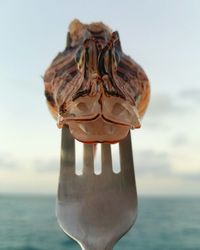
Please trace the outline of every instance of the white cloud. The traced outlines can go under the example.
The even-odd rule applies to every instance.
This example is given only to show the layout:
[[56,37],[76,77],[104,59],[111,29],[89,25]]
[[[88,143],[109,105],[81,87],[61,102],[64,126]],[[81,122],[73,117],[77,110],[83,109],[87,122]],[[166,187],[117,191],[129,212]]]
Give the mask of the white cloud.
[[180,92],[180,98],[181,98],[187,101],[198,102],[199,104],[200,100],[200,88],[187,88],[189,89],[185,89]]
[[42,173],[48,172],[52,172],[59,171],[59,163],[60,165],[59,159],[36,159],[35,161],[34,159],[31,165],[31,168],[37,172],[44,172]]
[[147,128],[155,130],[169,130],[170,126],[174,126],[176,122],[176,120],[180,118],[181,117],[182,119],[186,117],[189,112],[191,111],[189,107],[186,104],[182,103],[176,94],[170,95],[165,93],[162,93],[158,94],[153,94],[150,101],[149,108],[148,108],[144,118],[144,124]]
[[58,183],[58,176],[59,175],[54,172],[37,172],[33,170],[29,169],[19,169],[15,171],[10,170],[8,169],[3,169],[5,170],[0,170],[0,193],[27,193],[44,194],[48,194],[52,193],[56,194],[57,187]]
[[195,181],[194,183],[193,179],[187,177],[185,178],[178,176],[174,175],[170,176],[155,176],[151,174],[148,175],[136,177],[138,195],[156,195],[160,196],[160,195],[164,196],[175,195],[175,196],[180,195],[185,196],[189,195],[191,196],[200,195],[200,181]]
[[175,102],[175,97],[171,96],[168,94],[158,94],[152,96],[151,99],[150,105],[148,110],[149,116],[153,117],[151,118],[160,117],[165,117],[169,115],[174,115],[180,114],[181,110],[182,112],[182,107]]
[[7,169],[14,170],[19,167],[19,164],[17,160],[12,157],[12,154],[2,154],[1,152],[0,159],[0,169]]
[[151,174],[155,176],[170,175],[171,173],[170,157],[169,156],[166,152],[158,152],[151,150],[145,150],[141,151],[136,151],[135,155],[134,153],[135,165],[136,172],[139,176],[142,175],[146,175]]
[[184,134],[179,134],[175,135],[172,139],[171,144],[172,142],[172,146],[178,147],[186,145],[189,143],[189,139],[188,136],[187,136]]

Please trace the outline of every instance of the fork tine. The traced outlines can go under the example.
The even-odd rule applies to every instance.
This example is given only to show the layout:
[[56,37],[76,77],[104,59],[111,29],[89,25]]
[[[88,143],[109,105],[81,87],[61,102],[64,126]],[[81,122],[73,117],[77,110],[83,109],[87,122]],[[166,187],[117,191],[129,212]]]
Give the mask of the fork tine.
[[102,169],[102,174],[106,176],[110,176],[106,174],[109,172],[112,172],[112,163],[111,148],[110,144],[101,144],[101,153]]
[[90,174],[94,173],[94,159],[93,148],[93,144],[84,144],[84,151],[83,160],[84,164],[83,169],[83,174]]
[[63,201],[68,196],[66,195],[73,192],[72,186],[73,188],[73,184],[75,181],[75,142],[68,128],[63,126],[62,130],[61,143],[61,151],[60,170],[59,180],[58,193],[58,200]]
[[[121,172],[125,183],[129,183],[135,181],[134,167],[132,150],[131,137],[130,130],[126,138],[121,141],[120,140],[119,146],[120,158]],[[134,184],[135,186],[135,183]]]
[[62,133],[61,150],[61,171],[65,172],[70,171],[75,171],[75,142],[68,128],[64,126],[62,129]]

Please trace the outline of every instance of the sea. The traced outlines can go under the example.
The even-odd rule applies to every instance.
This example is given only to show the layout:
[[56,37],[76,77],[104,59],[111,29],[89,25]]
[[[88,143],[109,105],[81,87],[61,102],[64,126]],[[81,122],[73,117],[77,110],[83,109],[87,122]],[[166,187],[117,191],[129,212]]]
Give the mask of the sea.
[[[131,230],[115,245],[114,250],[200,250],[200,197],[139,197],[139,205],[137,221]],[[80,246],[64,234],[58,225],[55,214],[55,196],[0,195],[0,250],[80,250]]]

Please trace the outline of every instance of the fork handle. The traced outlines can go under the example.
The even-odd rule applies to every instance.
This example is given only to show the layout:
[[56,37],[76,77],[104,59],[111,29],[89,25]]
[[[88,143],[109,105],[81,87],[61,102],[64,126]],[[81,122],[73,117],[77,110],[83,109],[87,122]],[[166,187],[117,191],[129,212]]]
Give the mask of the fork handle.
[[102,243],[102,246],[94,246],[86,245],[88,246],[84,245],[85,246],[81,245],[82,250],[113,250],[113,247],[109,246],[104,246]]
[[103,248],[98,248],[94,247],[96,248],[92,247],[82,247],[82,250],[112,250],[114,249],[109,247]]

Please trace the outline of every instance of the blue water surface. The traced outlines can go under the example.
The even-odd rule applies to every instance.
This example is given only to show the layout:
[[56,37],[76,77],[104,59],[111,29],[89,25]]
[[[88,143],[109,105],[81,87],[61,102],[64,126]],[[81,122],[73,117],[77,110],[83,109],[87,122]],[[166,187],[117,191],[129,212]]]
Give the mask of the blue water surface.
[[[114,250],[200,250],[200,198],[167,197],[144,197],[139,199],[139,212],[137,220],[133,228],[115,245]],[[0,250],[80,250],[80,246],[66,236],[58,226],[55,215],[55,197],[49,196],[28,196],[0,195]]]

